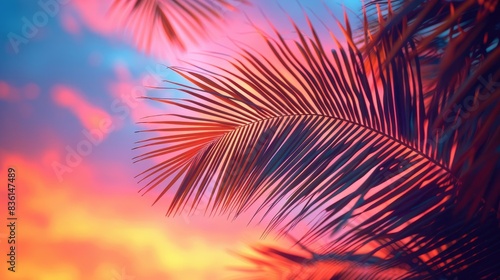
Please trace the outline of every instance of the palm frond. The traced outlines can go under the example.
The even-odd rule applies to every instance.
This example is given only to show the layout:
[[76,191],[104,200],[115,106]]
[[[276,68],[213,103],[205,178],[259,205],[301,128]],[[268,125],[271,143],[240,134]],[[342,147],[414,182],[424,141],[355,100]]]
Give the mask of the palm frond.
[[[150,130],[184,132],[144,141],[155,149],[136,158],[142,160],[158,156],[169,159],[142,174],[150,182],[145,186],[150,189],[163,182],[165,178],[185,167],[184,179],[168,213],[171,213],[183,204],[187,194],[196,189],[202,193],[210,183],[214,183],[213,204],[223,210],[242,210],[252,199],[261,194],[259,190],[276,189],[266,203],[271,203],[285,195],[295,194],[289,204],[294,204],[313,194],[318,201],[359,181],[365,176],[371,176],[353,197],[358,196],[381,184],[398,171],[403,161],[425,169],[441,180],[452,180],[452,175],[447,164],[449,155],[434,148],[426,139],[425,112],[419,75],[412,67],[418,67],[418,59],[410,63],[403,58],[397,59],[375,77],[366,74],[360,51],[353,48],[334,50],[329,56],[324,51],[318,38],[309,41],[298,29],[300,42],[296,42],[297,52],[293,51],[277,32],[278,40],[262,36],[282,68],[278,68],[264,56],[243,50],[240,54],[242,60],[236,58],[228,61],[237,71],[220,70],[225,74],[219,74],[206,70],[194,71],[175,68],[173,69],[198,87],[180,86],[180,91],[191,95],[195,99],[177,100],[159,97],[151,99],[185,109],[189,115],[167,116],[167,120],[151,121],[147,123],[169,127]],[[246,151],[259,151],[250,156]],[[180,166],[171,168],[174,161]]]
[[237,5],[245,4],[249,4],[249,0],[212,0],[208,1],[194,0],[114,0],[111,10],[130,15],[127,17],[127,24],[133,33],[140,48],[150,52],[154,40],[164,43],[159,39],[166,39],[167,45],[171,45],[182,51],[186,51],[186,41],[196,43],[206,37],[209,25],[215,26],[219,22],[223,20],[224,13],[230,10],[235,10]]
[[[368,236],[362,237],[365,241],[363,246],[367,247],[370,241],[375,241],[379,246],[373,246],[373,250],[355,251],[345,250],[345,244],[337,239],[317,253],[299,242],[295,243],[302,250],[277,248],[263,245],[255,248],[257,256],[241,255],[251,267],[241,267],[237,269],[244,269],[249,279],[269,278],[268,275],[279,275],[275,279],[461,279],[496,279],[499,275],[500,266],[497,261],[499,245],[498,238],[500,231],[497,226],[497,220],[494,216],[490,216],[485,223],[478,220],[471,222],[463,216],[458,219],[451,209],[442,212],[429,214],[430,222],[424,218],[406,227],[400,231],[391,233],[373,232]],[[408,238],[400,238],[406,233]],[[353,238],[348,242],[353,242]]]
[[[146,193],[157,187],[164,188],[155,203],[171,189],[177,189],[167,211],[168,215],[176,214],[185,207],[193,209],[205,194],[209,194],[210,212],[219,214],[226,213],[237,215],[255,203],[259,205],[258,213],[272,216],[269,231],[280,225],[283,232],[293,228],[296,223],[320,211],[324,214],[304,238],[314,240],[336,233],[336,240],[327,251],[342,256],[354,256],[367,246],[377,248],[363,256],[373,258],[379,250],[385,252],[384,267],[408,266],[409,276],[447,276],[470,272],[480,276],[498,275],[498,266],[485,257],[498,255],[499,241],[490,239],[497,233],[496,228],[460,223],[462,236],[450,232],[456,225],[445,221],[453,218],[457,192],[462,184],[451,164],[462,139],[455,138],[443,146],[428,119],[443,107],[427,107],[423,89],[419,57],[412,55],[418,48],[411,40],[394,52],[394,41],[384,40],[372,46],[375,59],[365,60],[353,40],[348,20],[344,31],[349,46],[344,47],[333,38],[338,48],[327,52],[309,20],[311,39],[294,25],[299,38],[291,44],[278,32],[272,37],[260,31],[271,55],[242,49],[235,58],[220,58],[231,65],[231,69],[213,65],[190,69],[172,68],[195,86],[176,84],[178,90],[192,97],[187,99],[155,98],[150,99],[181,109],[182,113],[164,115],[146,123],[154,128],[142,131],[166,134],[139,142],[138,148],[149,150],[136,158],[137,162],[157,157],[161,161],[139,175]],[[346,231],[345,226],[354,222],[354,226]],[[370,217],[359,221],[362,214]],[[436,234],[435,230],[442,230],[444,234]],[[435,255],[435,250],[446,252]],[[473,266],[482,261],[484,266]],[[464,244],[471,245],[458,250]],[[488,230],[475,232],[479,228]]]
[[373,16],[371,21],[366,24],[371,27],[374,40],[366,47],[366,51],[383,40],[392,40],[392,51],[386,58],[390,62],[395,51],[409,43],[415,44],[417,49],[414,55],[419,55],[422,59],[424,66],[432,69],[435,74],[429,77],[429,107],[440,110],[429,110],[429,122],[438,136],[436,140],[446,151],[456,144],[456,156],[450,164],[455,174],[463,183],[460,189],[459,209],[469,209],[469,219],[478,208],[483,206],[483,218],[491,211],[500,212],[500,201],[499,168],[500,152],[498,148],[500,141],[498,128],[500,121],[498,97],[500,97],[500,70],[497,66],[500,62],[500,21],[500,8],[497,0],[485,1],[468,0],[464,1],[406,0],[404,1],[370,1],[367,7]]
[[307,280],[340,279],[400,279],[408,272],[404,267],[398,268],[389,268],[381,266],[382,260],[376,257],[369,257],[358,255],[352,255],[318,254],[298,243],[299,249],[285,249],[262,245],[253,247],[253,254],[238,254],[239,257],[246,260],[248,266],[242,267],[231,267],[230,269],[238,273],[236,279],[286,279]]

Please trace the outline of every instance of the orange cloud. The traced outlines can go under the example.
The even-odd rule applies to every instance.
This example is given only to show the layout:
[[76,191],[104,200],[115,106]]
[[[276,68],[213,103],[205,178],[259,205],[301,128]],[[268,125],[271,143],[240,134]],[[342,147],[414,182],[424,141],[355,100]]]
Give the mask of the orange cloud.
[[[227,267],[241,266],[244,261],[230,254],[227,250],[240,250],[246,248],[246,242],[258,240],[262,229],[246,228],[243,222],[234,224],[224,219],[198,218],[207,222],[201,224],[195,218],[191,224],[186,224],[182,218],[165,218],[161,209],[151,207],[136,193],[134,184],[128,181],[128,176],[118,175],[112,186],[102,182],[108,162],[97,160],[82,163],[82,168],[75,169],[74,173],[63,182],[59,184],[48,167],[39,165],[28,158],[19,155],[0,152],[2,156],[0,162],[1,176],[6,177],[7,167],[14,167],[16,171],[18,229],[17,234],[17,257],[18,264],[16,273],[9,272],[3,267],[0,271],[0,279],[48,279],[52,280],[115,279],[120,276],[133,276],[137,279],[220,279],[228,275]],[[123,164],[115,163],[113,167],[122,174],[131,173]],[[61,157],[55,151],[49,150],[48,157]],[[5,252],[7,245],[1,242],[0,251]],[[3,188],[0,194],[5,199],[6,194]],[[5,233],[5,228],[0,228],[0,236]],[[1,205],[6,205],[4,200]]]

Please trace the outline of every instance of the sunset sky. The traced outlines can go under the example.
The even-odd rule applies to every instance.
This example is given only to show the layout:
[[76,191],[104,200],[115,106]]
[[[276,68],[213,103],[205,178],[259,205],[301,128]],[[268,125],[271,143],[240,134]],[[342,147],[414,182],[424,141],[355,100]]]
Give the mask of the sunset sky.
[[[201,211],[195,211],[192,216],[185,214],[175,217],[165,217],[168,197],[153,206],[154,193],[143,196],[137,193],[140,187],[135,178],[149,163],[132,164],[132,158],[139,153],[131,149],[141,136],[134,132],[142,128],[136,123],[146,116],[165,113],[161,105],[137,99],[138,96],[161,96],[169,93],[165,90],[152,90],[145,87],[162,85],[162,79],[186,82],[165,67],[196,61],[210,62],[211,58],[200,53],[204,51],[230,52],[227,47],[235,49],[229,38],[258,49],[263,46],[250,22],[266,24],[266,17],[291,40],[294,36],[287,14],[305,27],[304,10],[318,23],[325,22],[337,34],[336,24],[323,5],[329,6],[339,20],[343,20],[344,4],[348,14],[359,13],[361,5],[359,1],[279,1],[279,5],[273,1],[264,0],[254,1],[252,6],[239,6],[239,12],[228,11],[222,28],[210,28],[212,39],[197,45],[189,45],[187,53],[179,53],[156,44],[149,54],[138,48],[117,15],[109,13],[110,0],[61,0],[46,18],[36,18],[46,10],[39,4],[51,1],[7,0],[0,3],[0,125],[2,129],[0,140],[0,176],[4,182],[0,192],[0,211],[3,223],[7,224],[7,170],[14,167],[16,176],[16,272],[7,271],[8,233],[6,225],[0,228],[0,279],[29,279],[52,280],[76,279],[135,280],[158,279],[221,279],[233,275],[226,267],[245,265],[244,261],[229,251],[246,252],[253,243],[289,244],[284,239],[275,240],[273,235],[260,239],[266,224],[248,223],[251,215],[245,215],[234,221],[225,217],[205,217]],[[325,39],[331,36],[325,31]]]

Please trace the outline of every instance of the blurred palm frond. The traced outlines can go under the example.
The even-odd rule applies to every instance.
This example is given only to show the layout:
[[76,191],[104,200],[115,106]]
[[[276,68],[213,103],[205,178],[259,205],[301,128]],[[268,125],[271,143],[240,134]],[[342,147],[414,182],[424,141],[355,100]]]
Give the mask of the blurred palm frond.
[[[224,15],[227,11],[236,10],[238,5],[247,5],[251,2],[247,0],[210,0],[206,1],[198,0],[114,0],[111,10],[119,12],[126,15],[126,19],[127,25],[133,33],[140,48],[147,51],[151,50],[153,42],[157,41],[166,45],[170,45],[179,50],[184,51],[187,49],[186,42],[197,43],[207,37],[209,26],[215,26],[223,20]],[[167,39],[163,41],[160,39]]]
[[457,209],[467,209],[469,219],[473,216],[478,207],[482,207],[483,218],[492,212],[500,213],[500,150],[500,104],[497,100],[500,96],[500,54],[500,8],[497,0],[431,1],[418,0],[374,1],[367,3],[367,9],[371,19],[365,23],[369,28],[373,40],[365,48],[366,53],[373,52],[372,46],[388,40],[392,42],[392,51],[385,58],[390,62],[395,52],[405,45],[411,43],[417,47],[412,55],[421,57],[422,65],[427,71],[427,78],[424,82],[429,84],[428,91],[429,123],[434,128],[433,134],[438,136],[440,149],[447,150],[456,149],[456,154],[451,164],[454,174],[462,181]]

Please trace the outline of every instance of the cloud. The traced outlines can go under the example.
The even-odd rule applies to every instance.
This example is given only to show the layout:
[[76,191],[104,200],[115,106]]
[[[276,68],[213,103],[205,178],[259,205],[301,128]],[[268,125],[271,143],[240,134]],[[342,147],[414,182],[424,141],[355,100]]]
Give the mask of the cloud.
[[[92,0],[71,0],[70,5],[74,8],[71,10],[67,10],[63,16],[63,25],[66,15],[73,17],[73,12],[77,13],[81,19],[80,24],[85,24],[88,28],[96,33],[105,35],[109,35],[115,32],[117,25],[113,19],[109,15],[109,9],[113,1],[111,0],[106,1]],[[76,29],[78,27],[71,27]]]
[[81,25],[74,16],[72,16],[68,13],[63,13],[61,17],[61,23],[64,29],[69,33],[75,35],[79,35],[81,31]]
[[91,130],[100,126],[101,121],[106,119],[111,120],[110,116],[107,112],[100,108],[89,103],[77,90],[67,86],[63,85],[54,85],[51,91],[52,97],[54,103],[69,110],[78,118],[81,123],[87,130]]
[[[0,151],[1,156],[0,167],[3,172],[9,167],[14,167],[17,173],[16,184],[19,190],[17,198],[19,207],[17,214],[22,224],[18,231],[18,255],[20,264],[16,273],[10,276],[5,268],[0,273],[0,279],[49,279],[53,280],[110,279],[124,268],[127,274],[142,280],[151,279],[220,279],[226,275],[225,267],[241,265],[241,260],[228,253],[227,249],[238,250],[245,247],[242,236],[251,234],[256,241],[261,230],[249,229],[218,218],[213,220],[209,232],[195,222],[188,225],[180,219],[165,218],[157,209],[140,202],[145,200],[130,190],[135,187],[123,175],[113,182],[113,186],[105,184],[102,177],[106,176],[106,167],[111,163],[98,160],[84,164],[85,168],[75,170],[75,176],[60,183],[41,165],[24,156]],[[120,169],[122,174],[130,173],[126,166],[115,162],[114,167]]]
[[17,87],[8,83],[8,82],[0,80],[0,100],[4,100],[13,102],[26,101],[33,100],[39,97],[40,93],[40,89],[38,85],[33,83],[29,83],[23,86]]
[[[130,117],[132,121],[136,123],[143,120],[145,116],[164,114],[165,110],[160,108],[151,106],[152,103],[139,98],[142,97],[147,96],[147,90],[146,86],[158,86],[158,84],[154,84],[155,79],[159,77],[151,77],[156,73],[147,73],[139,79],[134,79],[131,74],[125,66],[121,64],[116,64],[114,69],[117,80],[109,83],[108,90],[115,101],[119,101],[123,110],[119,110],[128,112],[127,117]],[[174,111],[170,110],[171,114]],[[123,108],[125,106],[128,108]]]

